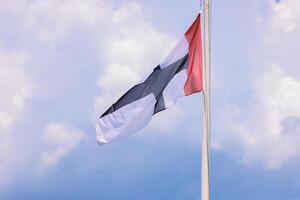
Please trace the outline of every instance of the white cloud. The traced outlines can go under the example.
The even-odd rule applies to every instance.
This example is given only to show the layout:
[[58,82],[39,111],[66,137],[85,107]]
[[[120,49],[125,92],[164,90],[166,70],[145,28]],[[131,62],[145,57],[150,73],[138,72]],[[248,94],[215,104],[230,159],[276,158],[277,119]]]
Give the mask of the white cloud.
[[260,48],[262,50],[261,54],[267,59],[267,62],[274,62],[285,68],[283,70],[295,78],[300,78],[300,68],[295,66],[300,66],[300,61],[295,56],[295,52],[300,52],[300,46],[298,45],[300,41],[299,35],[300,33],[300,2],[297,0],[286,0],[279,3],[271,3],[271,12],[269,17],[264,18],[264,22],[262,28],[262,44]]
[[33,87],[30,78],[27,73],[24,69],[25,58],[26,58],[25,54],[21,52],[6,52],[0,51],[0,67],[1,71],[0,78],[0,88],[1,92],[0,105],[0,113],[1,119],[6,118],[8,120],[0,120],[0,126],[5,121],[10,123],[14,121],[15,117],[17,117],[19,113],[23,110],[25,101],[31,97],[33,92]]
[[123,88],[128,88],[128,86],[138,81],[149,72],[153,69],[153,67],[161,62],[164,56],[168,53],[175,43],[174,38],[165,32],[160,31],[153,27],[145,15],[143,8],[139,3],[133,1],[124,5],[112,13],[112,18],[111,25],[106,28],[110,29],[109,34],[100,46],[105,48],[101,50],[107,65],[105,72],[100,77],[98,81],[98,86],[103,90],[119,89],[121,85],[126,84]]
[[25,66],[27,56],[23,52],[15,51],[9,52],[5,52],[1,47],[0,52],[0,92],[0,139],[0,186],[7,184],[13,171],[19,166],[22,166],[23,159],[18,159],[17,156],[23,155],[21,151],[19,153],[17,140],[14,139],[13,130],[17,122],[21,120],[23,115],[26,108],[27,101],[33,97],[34,93],[34,89],[33,84],[28,74],[24,69],[24,64]]
[[52,45],[64,38],[71,30],[79,25],[84,25],[85,27],[89,27],[101,22],[109,17],[110,9],[111,4],[104,0],[99,1],[95,0],[76,0],[72,1],[66,0],[34,1],[18,0],[20,1],[6,1],[0,2],[0,9],[3,13],[7,13],[10,15],[17,16],[22,26],[21,30],[34,35],[37,40],[47,44]]
[[[30,164],[30,168],[38,164],[38,152],[42,151],[40,133],[43,130],[34,129],[42,126],[39,121],[34,118],[47,120],[47,116],[33,116],[34,112],[30,109],[36,105],[28,104],[32,100],[37,100],[36,97],[41,95],[41,91],[45,93],[46,88],[37,80],[43,80],[33,76],[37,75],[43,77],[44,73],[36,73],[36,69],[44,71],[44,67],[38,58],[45,53],[43,49],[39,49],[39,54],[35,51],[31,51],[36,41],[48,45],[52,46],[62,42],[66,35],[70,33],[73,28],[80,26],[89,27],[101,22],[104,18],[105,13],[110,9],[106,7],[105,1],[88,0],[86,1],[38,1],[17,0],[13,1],[0,1],[0,9],[2,18],[7,20],[2,23],[10,23],[15,25],[12,33],[3,25],[0,36],[0,40],[4,45],[0,45],[0,139],[0,190],[6,185],[13,184],[18,172],[20,172]],[[60,143],[65,141],[55,141],[48,135],[47,128],[44,136],[56,144],[49,144],[49,148],[41,157],[41,162],[44,167],[55,165],[63,157],[75,148],[81,137],[80,131],[67,127],[62,127],[58,125],[57,129],[61,128],[62,133],[57,135],[62,137],[68,134],[73,134],[75,138],[72,138],[64,145]],[[5,36],[10,34],[9,41],[4,41]],[[33,172],[33,169],[26,169],[27,173]],[[23,41],[23,35],[26,39],[26,42]],[[48,58],[47,54],[44,58]]]
[[37,1],[29,5],[27,10],[25,14],[25,25],[30,31],[34,31],[37,36],[39,40],[46,42],[52,42],[57,39],[61,38],[65,36],[67,30],[69,30],[76,25],[80,24],[89,25],[93,25],[97,20],[101,20],[105,14],[106,9],[101,9],[101,7],[107,6],[101,1],[90,0],[84,1],[79,1],[56,0],[52,1]]
[[[259,45],[259,53],[264,55],[258,64],[259,70],[254,68],[253,85],[254,92],[250,95],[255,95],[256,99],[252,101],[250,112],[244,107],[233,105],[228,105],[222,110],[218,116],[218,122],[223,126],[218,128],[219,133],[213,136],[213,147],[219,150],[223,150],[237,158],[247,165],[254,164],[258,164],[269,169],[278,169],[291,161],[300,159],[300,149],[298,148],[300,144],[300,126],[298,122],[300,119],[300,81],[299,83],[300,72],[299,67],[300,63],[295,54],[299,50],[300,37],[299,39],[300,15],[300,2],[296,0],[287,0],[280,3],[271,3],[271,15],[259,22],[264,24],[262,31],[262,41]],[[276,64],[265,64],[267,63],[278,63]],[[261,58],[259,54],[256,58]],[[261,67],[265,65],[268,67]]]
[[292,78],[284,74],[278,66],[271,66],[267,73],[263,75],[258,83],[256,92],[257,98],[257,104],[252,105],[254,108],[251,113],[243,113],[242,108],[231,106],[224,109],[221,119],[226,119],[226,123],[223,127],[226,134],[218,134],[215,138],[213,146],[217,149],[222,149],[235,156],[239,157],[245,164],[260,163],[266,168],[275,169],[280,167],[285,163],[297,157],[300,153],[299,144],[300,146],[299,124],[288,125],[283,122],[293,119],[300,120],[300,83]]
[[79,145],[79,144],[85,137],[84,133],[77,129],[73,127],[66,125],[62,123],[50,123],[45,127],[43,137],[43,143],[47,146],[47,150],[41,153],[40,158],[40,166],[42,169],[46,169],[55,165],[64,157],[70,153],[74,148]]
[[300,29],[299,25],[300,15],[300,2],[296,0],[285,0],[287,1],[283,1],[280,3],[274,3],[272,4],[273,12],[273,17],[271,23],[272,28],[274,29],[274,33],[279,34],[277,33],[286,34],[294,33],[299,33]]

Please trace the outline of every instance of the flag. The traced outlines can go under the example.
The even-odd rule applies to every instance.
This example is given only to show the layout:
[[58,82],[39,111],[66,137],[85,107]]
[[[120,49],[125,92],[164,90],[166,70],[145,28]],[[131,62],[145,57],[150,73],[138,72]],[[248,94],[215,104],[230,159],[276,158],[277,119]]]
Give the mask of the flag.
[[202,78],[202,52],[201,29],[200,19],[201,15],[199,14],[193,23],[185,33],[183,37],[163,62],[155,68],[152,72],[146,79],[141,81],[127,92],[103,114],[98,119],[96,123],[97,140],[101,144],[105,144],[132,134],[138,131],[147,125],[154,114],[169,108],[173,106],[179,97],[190,95],[194,93],[202,91],[203,87]]

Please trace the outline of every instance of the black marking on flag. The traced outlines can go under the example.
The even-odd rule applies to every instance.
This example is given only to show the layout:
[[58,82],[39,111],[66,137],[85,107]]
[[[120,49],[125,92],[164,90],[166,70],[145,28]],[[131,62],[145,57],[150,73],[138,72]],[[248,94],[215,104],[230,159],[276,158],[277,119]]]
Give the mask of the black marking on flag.
[[133,87],[127,92],[115,103],[104,113],[102,114],[101,118],[109,114],[114,112],[122,107],[140,99],[152,93],[155,97],[157,101],[156,102],[153,115],[154,114],[161,111],[166,109],[165,106],[164,99],[162,93],[165,88],[175,75],[182,70],[187,68],[188,53],[187,55],[175,62],[164,68],[162,68],[158,65],[144,82],[138,84]]

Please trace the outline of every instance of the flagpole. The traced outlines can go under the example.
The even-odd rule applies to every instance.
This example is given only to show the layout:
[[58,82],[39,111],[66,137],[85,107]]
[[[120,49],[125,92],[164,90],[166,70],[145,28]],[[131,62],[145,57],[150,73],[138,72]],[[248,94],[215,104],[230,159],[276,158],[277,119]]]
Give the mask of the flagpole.
[[203,113],[204,111],[203,118],[203,126],[202,147],[202,153],[201,176],[201,200],[210,200],[210,179],[209,172],[210,150],[210,40],[211,22],[210,24],[211,16],[211,0],[203,0],[203,4],[204,24],[203,22],[204,30],[203,34],[204,38],[203,47],[204,52],[203,63]]

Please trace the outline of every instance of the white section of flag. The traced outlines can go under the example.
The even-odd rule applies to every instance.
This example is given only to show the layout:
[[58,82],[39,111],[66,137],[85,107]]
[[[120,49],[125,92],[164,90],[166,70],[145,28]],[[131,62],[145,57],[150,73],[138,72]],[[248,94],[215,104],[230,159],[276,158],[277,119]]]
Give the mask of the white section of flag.
[[187,54],[189,50],[189,45],[185,37],[183,37],[180,41],[174,48],[171,52],[167,57],[160,65],[161,68],[165,68],[166,67],[187,55]]
[[187,79],[187,74],[186,70],[183,70],[176,74],[164,90],[163,92],[163,96],[165,104],[166,109],[170,108],[175,105],[178,98],[184,96],[184,85]]
[[107,115],[99,119],[96,123],[97,140],[101,144],[108,143],[119,138],[125,137],[141,129],[147,125],[151,119],[153,115],[154,107],[156,100],[153,94],[147,96],[134,102],[122,107],[114,112]]

